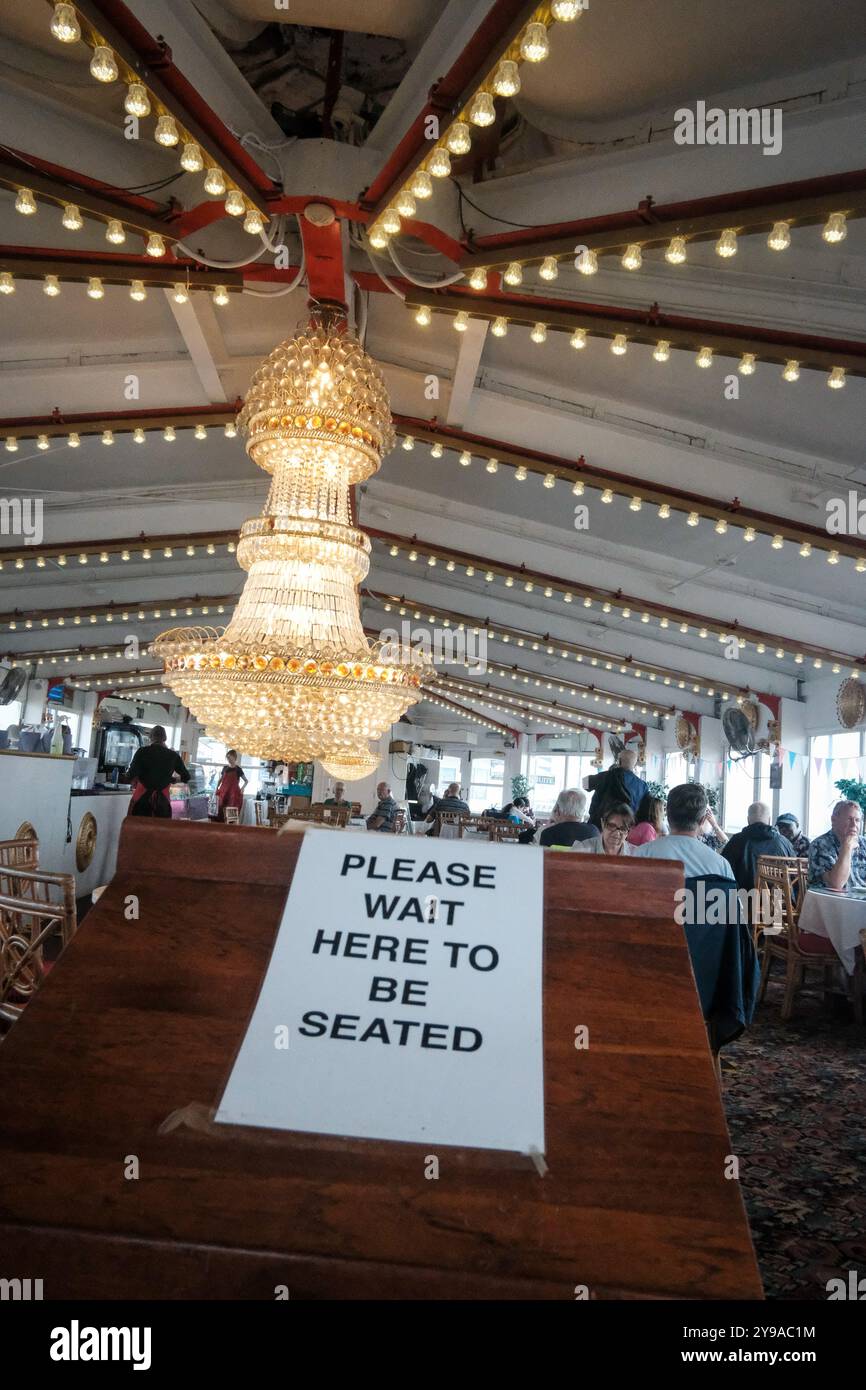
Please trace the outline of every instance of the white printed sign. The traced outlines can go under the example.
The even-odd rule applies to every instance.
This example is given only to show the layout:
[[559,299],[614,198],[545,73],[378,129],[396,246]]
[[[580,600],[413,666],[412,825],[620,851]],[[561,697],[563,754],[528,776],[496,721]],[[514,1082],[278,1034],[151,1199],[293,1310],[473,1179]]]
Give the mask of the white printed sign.
[[534,848],[461,841],[415,840],[368,833],[306,832],[266,977],[216,1117],[218,1122],[376,1139],[521,1151],[544,1150],[542,994],[542,851]]

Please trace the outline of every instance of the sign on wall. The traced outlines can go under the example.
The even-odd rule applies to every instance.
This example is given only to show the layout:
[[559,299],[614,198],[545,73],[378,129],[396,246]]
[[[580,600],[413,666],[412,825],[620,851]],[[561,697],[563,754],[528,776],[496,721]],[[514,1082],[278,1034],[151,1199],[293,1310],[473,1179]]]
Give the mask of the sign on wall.
[[529,847],[432,840],[312,830],[305,834],[265,981],[216,1116],[218,1122],[376,1139],[522,1151],[544,1150],[542,998],[542,851]]

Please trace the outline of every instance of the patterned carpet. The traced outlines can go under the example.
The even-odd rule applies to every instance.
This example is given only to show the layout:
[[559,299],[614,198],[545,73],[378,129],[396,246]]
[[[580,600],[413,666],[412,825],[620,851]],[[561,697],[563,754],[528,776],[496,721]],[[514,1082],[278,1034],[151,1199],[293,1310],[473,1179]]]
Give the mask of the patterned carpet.
[[734,1153],[740,1158],[740,1179],[766,1295],[770,1299],[825,1300],[827,1280],[855,1269],[866,1276],[866,1028],[855,1025],[848,1003],[841,996],[825,1007],[819,990],[799,994],[793,1019],[785,1025],[780,1020],[781,995],[780,974],[774,973],[750,1031],[722,1052],[723,1094]]

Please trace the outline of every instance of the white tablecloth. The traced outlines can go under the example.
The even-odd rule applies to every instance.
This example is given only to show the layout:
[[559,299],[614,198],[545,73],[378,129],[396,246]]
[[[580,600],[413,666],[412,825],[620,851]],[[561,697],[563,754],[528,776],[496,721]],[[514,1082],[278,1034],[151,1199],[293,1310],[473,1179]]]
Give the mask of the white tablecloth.
[[850,976],[854,973],[856,948],[860,945],[860,930],[866,927],[866,898],[853,897],[810,888],[806,895],[798,924],[800,930],[826,937],[831,941],[846,971]]

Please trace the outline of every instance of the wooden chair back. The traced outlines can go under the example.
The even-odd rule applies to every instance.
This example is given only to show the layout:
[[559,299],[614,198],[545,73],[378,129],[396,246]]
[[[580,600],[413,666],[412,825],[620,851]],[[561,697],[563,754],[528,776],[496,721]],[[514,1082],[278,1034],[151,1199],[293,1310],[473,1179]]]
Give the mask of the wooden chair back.
[[518,842],[520,827],[508,821],[497,820],[491,822],[489,834],[489,841],[499,843]]
[[77,923],[74,875],[50,874],[6,867],[2,873],[3,885],[0,894],[0,1020],[9,1023],[18,1017],[25,1001],[37,990],[43,977],[43,947],[50,935],[59,934],[64,949],[75,933]]
[[253,801],[255,821],[255,825],[267,827],[270,823],[269,818],[269,802],[257,799]]
[[224,810],[224,823],[229,824],[239,824],[240,820],[240,815],[239,808],[235,807],[226,807]]
[[333,806],[317,805],[312,808],[316,813],[316,819],[326,824],[341,827],[345,827],[348,822],[351,808]]
[[[801,866],[804,861],[761,855],[757,862],[756,888],[762,895],[766,890],[773,905],[777,904],[781,910],[781,927],[793,945],[797,946],[797,925],[805,891]],[[761,923],[753,924],[760,927]]]

